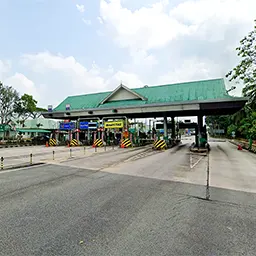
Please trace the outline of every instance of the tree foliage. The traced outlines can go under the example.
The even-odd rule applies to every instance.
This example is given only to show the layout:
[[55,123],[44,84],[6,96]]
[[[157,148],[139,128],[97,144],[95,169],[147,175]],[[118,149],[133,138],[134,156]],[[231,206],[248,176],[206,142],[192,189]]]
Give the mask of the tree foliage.
[[8,124],[11,120],[15,112],[16,104],[17,103],[19,99],[19,95],[17,91],[13,88],[11,86],[7,86],[3,85],[0,81],[0,123],[3,124]]
[[231,117],[230,116],[222,115],[220,116],[207,116],[205,120],[207,125],[210,126],[214,129],[224,129],[226,133],[227,132],[228,126],[231,125],[232,121]]
[[240,63],[231,71],[225,76],[230,78],[228,79],[231,81],[235,80],[239,80],[243,82],[244,83],[243,94],[244,96],[249,98],[249,103],[254,109],[256,106],[256,19],[255,21],[255,25],[253,30],[246,36],[240,41],[240,46],[236,48],[238,55],[242,59]]
[[32,95],[25,94],[20,97],[19,98],[19,93],[13,88],[11,86],[7,86],[0,82],[0,123],[2,124],[6,124],[10,123],[13,119],[18,119],[17,123],[19,123],[23,125],[26,119],[29,118],[34,118],[34,119],[39,117],[43,111],[47,111],[48,110],[38,107],[37,106],[37,102],[33,97]]
[[235,131],[236,137],[249,139],[250,138],[256,140],[256,111],[252,109],[248,106],[245,106],[243,109],[231,116],[210,116],[206,117],[206,123],[208,126],[212,126],[215,130],[217,128],[224,129],[227,136],[231,137],[233,131],[234,133]]
[[19,118],[23,118],[21,119],[25,120],[32,115],[31,114],[31,113],[35,112],[37,108],[36,106],[37,102],[33,97],[33,96],[26,94],[24,94],[19,100],[16,105],[15,108],[15,112],[17,113],[18,117]]
[[256,139],[256,19],[255,21],[255,25],[253,30],[246,36],[240,41],[240,46],[236,48],[238,55],[241,59],[240,63],[232,70],[225,76],[229,78],[229,81],[242,81],[244,86],[243,89],[243,95],[249,99],[248,104],[245,105],[245,107],[233,115],[231,116],[217,116],[207,117],[206,121],[209,126],[209,122],[214,123],[218,123],[221,129],[226,129],[227,136],[231,136],[232,132],[235,132],[237,138],[238,137]]

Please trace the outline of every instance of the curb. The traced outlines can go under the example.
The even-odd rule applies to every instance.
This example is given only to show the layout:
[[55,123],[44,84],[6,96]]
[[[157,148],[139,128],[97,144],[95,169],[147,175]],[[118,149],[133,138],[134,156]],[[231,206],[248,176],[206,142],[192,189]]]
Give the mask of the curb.
[[0,172],[3,171],[15,169],[17,169],[36,166],[47,164],[43,162],[37,162],[39,163],[28,164],[24,164],[11,166],[7,166],[2,169],[0,169]]
[[242,148],[252,153],[256,154],[256,147],[253,147],[250,151],[249,149],[244,142],[240,142],[236,141],[228,140],[229,142],[230,143],[237,146],[240,145],[242,146]]

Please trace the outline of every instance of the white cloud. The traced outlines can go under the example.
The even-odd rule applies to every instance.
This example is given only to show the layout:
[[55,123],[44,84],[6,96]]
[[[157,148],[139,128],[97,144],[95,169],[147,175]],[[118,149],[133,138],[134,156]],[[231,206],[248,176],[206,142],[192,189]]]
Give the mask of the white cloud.
[[11,62],[9,61],[4,61],[0,60],[0,81],[3,80],[10,70],[11,68]]
[[91,20],[87,20],[83,18],[84,19],[82,19],[85,24],[87,25],[91,25],[92,24]]
[[219,78],[219,66],[214,63],[205,61],[202,61],[196,57],[195,57],[188,59],[183,62],[182,65],[178,66],[171,71],[166,74],[159,77],[158,83],[161,84],[173,83],[186,82],[199,80],[204,79],[210,79]]
[[14,88],[18,91],[20,95],[23,95],[24,93],[32,95],[35,99],[40,101],[40,94],[38,90],[38,88],[36,88],[35,83],[29,79],[23,74],[19,73],[16,73],[12,76],[8,77],[5,81],[6,84],[13,87]]
[[172,8],[168,7],[168,1],[159,1],[148,7],[142,7],[134,11],[128,9],[123,7],[120,0],[101,0],[100,5],[100,16],[109,32],[116,42],[122,47],[127,47],[134,50],[141,49],[147,50],[165,47],[169,42],[185,35],[192,36],[196,35],[206,40],[223,40],[227,27],[231,25],[237,24],[241,25],[251,23],[255,17],[256,4],[256,0],[191,0],[185,1]]
[[46,87],[44,95],[41,95],[41,103],[45,105],[52,104],[57,104],[69,95],[74,95],[86,93],[97,92],[116,89],[115,88],[119,85],[121,81],[130,87],[136,87],[143,84],[140,79],[136,75],[122,71],[115,71],[111,65],[105,69],[100,68],[94,61],[91,66],[91,67],[87,69],[72,56],[67,57],[60,55],[62,54],[55,55],[48,52],[41,52],[35,55],[31,54],[24,54],[22,57],[21,62],[27,69],[32,71],[37,74],[36,76],[39,82],[43,80]]
[[[168,83],[178,81],[224,77],[227,72],[235,66],[238,60],[236,56],[235,47],[239,45],[239,40],[247,34],[253,27],[253,21],[255,18],[256,0],[180,0],[182,1],[155,0],[155,4],[150,4],[131,10],[127,8],[128,2],[119,0],[100,0],[100,15],[99,20],[102,25],[102,29],[119,47],[128,49],[133,61],[131,65],[140,73],[145,73],[146,67],[150,67],[156,78],[154,82],[160,81]],[[149,76],[154,77],[151,71]]]
[[84,5],[80,5],[76,4],[76,7],[79,12],[84,13],[85,9],[85,6]]
[[163,47],[171,40],[180,35],[188,34],[193,32],[193,27],[180,23],[175,19],[168,15],[165,11],[167,4],[165,0],[152,5],[148,8],[144,7],[133,12],[126,8],[122,7],[120,0],[111,0],[108,2],[104,0],[101,0],[100,5],[100,16],[113,36],[116,42],[122,47],[128,47],[134,50],[140,49],[144,49],[146,50],[154,48]]
[[121,83],[131,88],[140,87],[144,85],[144,83],[140,80],[138,76],[134,74],[128,73],[121,71],[117,71],[107,82],[107,84],[109,84],[111,88],[113,84],[117,84],[119,85]]
[[103,21],[101,17],[97,17],[98,20],[100,24],[103,24]]

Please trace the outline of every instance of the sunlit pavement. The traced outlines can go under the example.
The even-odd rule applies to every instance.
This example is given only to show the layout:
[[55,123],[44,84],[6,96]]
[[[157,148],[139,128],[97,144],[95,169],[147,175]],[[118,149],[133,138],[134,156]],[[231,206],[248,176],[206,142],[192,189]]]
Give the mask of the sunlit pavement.
[[256,220],[256,196],[255,189],[255,155],[245,151],[238,151],[235,146],[226,142],[212,142],[210,156],[210,201],[203,200],[205,196],[207,157],[189,154],[189,142],[184,141],[180,146],[166,151],[153,151],[149,148],[130,150],[122,149],[114,151],[92,153],[85,156],[58,161],[54,164],[0,172],[0,255],[62,255],[167,255],[254,255],[256,250],[255,238]]

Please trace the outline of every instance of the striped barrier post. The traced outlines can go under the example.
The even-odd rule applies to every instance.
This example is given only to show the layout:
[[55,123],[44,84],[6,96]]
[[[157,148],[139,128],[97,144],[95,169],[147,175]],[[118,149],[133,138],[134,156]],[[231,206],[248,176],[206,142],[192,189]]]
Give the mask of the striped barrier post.
[[93,144],[93,147],[102,147],[103,145],[103,143],[101,139],[96,139]]
[[49,146],[56,146],[57,144],[57,143],[56,139],[50,139],[49,142]]
[[77,139],[72,139],[70,143],[70,146],[78,146],[79,144]]
[[155,149],[167,149],[167,145],[165,141],[166,140],[156,140],[153,145]]
[[128,138],[126,139],[124,139],[121,143],[121,148],[127,148],[132,146],[131,140]]

